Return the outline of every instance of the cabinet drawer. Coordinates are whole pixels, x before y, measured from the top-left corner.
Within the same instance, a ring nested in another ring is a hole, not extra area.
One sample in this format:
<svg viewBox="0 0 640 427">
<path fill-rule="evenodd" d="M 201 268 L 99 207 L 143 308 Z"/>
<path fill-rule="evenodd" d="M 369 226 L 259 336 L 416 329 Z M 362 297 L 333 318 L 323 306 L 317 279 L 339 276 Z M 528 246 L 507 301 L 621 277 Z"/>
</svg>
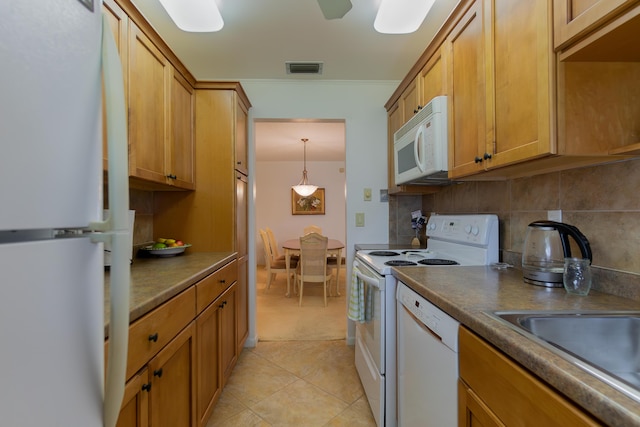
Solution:
<svg viewBox="0 0 640 427">
<path fill-rule="evenodd" d="M 568 400 L 510 359 L 468 330 L 461 327 L 459 333 L 459 370 L 461 379 L 504 425 L 535 426 L 596 426 L 600 424 Z"/>
<path fill-rule="evenodd" d="M 197 313 L 201 313 L 204 309 L 227 289 L 231 284 L 237 280 L 237 261 L 234 260 L 200 281 L 196 285 L 196 301 Z"/>
<path fill-rule="evenodd" d="M 134 374 L 144 365 L 161 349 L 169 342 L 186 326 L 195 318 L 195 289 L 191 287 L 130 325 L 129 330 L 129 341 L 127 368 L 127 379 Z"/>
</svg>

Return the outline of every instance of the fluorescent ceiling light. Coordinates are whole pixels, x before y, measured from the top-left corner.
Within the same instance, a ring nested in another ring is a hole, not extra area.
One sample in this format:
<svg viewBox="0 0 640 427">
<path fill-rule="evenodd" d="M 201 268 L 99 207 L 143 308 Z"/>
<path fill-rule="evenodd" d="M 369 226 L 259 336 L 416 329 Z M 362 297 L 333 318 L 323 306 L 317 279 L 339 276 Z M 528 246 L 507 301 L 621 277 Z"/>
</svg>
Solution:
<svg viewBox="0 0 640 427">
<path fill-rule="evenodd" d="M 180 29 L 187 32 L 213 32 L 221 30 L 224 24 L 222 17 L 214 0 L 160 0 L 160 2 L 176 25 Z"/>
<path fill-rule="evenodd" d="M 374 24 L 375 30 L 381 33 L 392 34 L 402 34 L 411 33 L 415 31 L 419 28 L 436 0 L 382 0 Z"/>
</svg>

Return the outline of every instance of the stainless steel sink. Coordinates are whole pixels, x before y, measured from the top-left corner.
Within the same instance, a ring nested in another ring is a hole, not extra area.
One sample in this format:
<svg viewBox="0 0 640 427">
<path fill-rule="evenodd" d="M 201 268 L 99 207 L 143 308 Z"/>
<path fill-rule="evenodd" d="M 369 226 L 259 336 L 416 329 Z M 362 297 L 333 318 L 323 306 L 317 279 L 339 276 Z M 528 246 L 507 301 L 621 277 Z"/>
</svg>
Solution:
<svg viewBox="0 0 640 427">
<path fill-rule="evenodd" d="M 640 311 L 584 311 L 580 312 L 570 311 L 498 311 L 486 313 L 527 337 L 535 341 L 579 367 L 602 380 L 640 403 Z"/>
</svg>

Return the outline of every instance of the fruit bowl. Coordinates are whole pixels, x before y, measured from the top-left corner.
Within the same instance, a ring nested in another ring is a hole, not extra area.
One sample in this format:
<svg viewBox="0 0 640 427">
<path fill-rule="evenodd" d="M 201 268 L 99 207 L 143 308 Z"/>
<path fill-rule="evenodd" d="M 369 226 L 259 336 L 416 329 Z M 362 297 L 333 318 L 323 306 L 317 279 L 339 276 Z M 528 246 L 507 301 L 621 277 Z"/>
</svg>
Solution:
<svg viewBox="0 0 640 427">
<path fill-rule="evenodd" d="M 186 244 L 182 246 L 169 247 L 163 248 L 155 248 L 152 246 L 148 246 L 141 249 L 146 250 L 149 254 L 160 257 L 166 257 L 175 256 L 183 253 L 187 248 L 191 246 L 190 244 Z"/>
</svg>

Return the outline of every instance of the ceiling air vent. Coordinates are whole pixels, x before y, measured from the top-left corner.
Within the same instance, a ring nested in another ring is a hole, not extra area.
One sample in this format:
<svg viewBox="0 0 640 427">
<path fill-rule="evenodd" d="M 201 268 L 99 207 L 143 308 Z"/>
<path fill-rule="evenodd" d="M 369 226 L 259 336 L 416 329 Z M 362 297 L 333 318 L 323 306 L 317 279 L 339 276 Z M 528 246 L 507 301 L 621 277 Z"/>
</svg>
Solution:
<svg viewBox="0 0 640 427">
<path fill-rule="evenodd" d="M 286 62 L 286 70 L 287 74 L 314 74 L 318 75 L 322 74 L 323 66 L 323 62 Z"/>
</svg>

